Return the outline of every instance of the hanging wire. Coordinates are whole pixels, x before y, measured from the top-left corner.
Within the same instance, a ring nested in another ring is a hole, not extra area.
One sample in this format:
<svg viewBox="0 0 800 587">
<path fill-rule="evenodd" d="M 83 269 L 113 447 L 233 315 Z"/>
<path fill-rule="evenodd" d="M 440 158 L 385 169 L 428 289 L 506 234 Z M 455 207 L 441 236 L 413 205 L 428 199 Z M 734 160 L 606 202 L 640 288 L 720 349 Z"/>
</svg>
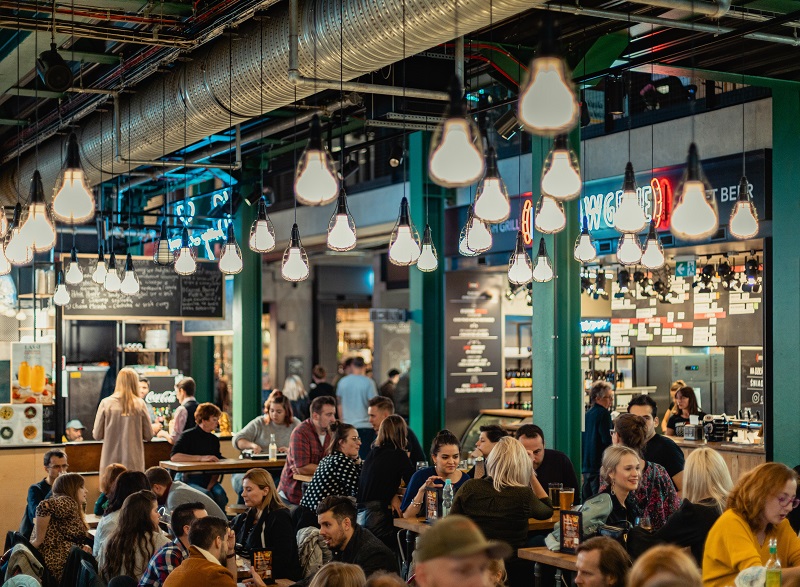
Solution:
<svg viewBox="0 0 800 587">
<path fill-rule="evenodd" d="M 295 84 L 294 89 L 294 103 L 295 107 L 294 128 L 294 137 L 297 138 L 297 112 L 296 108 L 297 98 L 297 87 Z M 296 173 L 298 161 L 297 160 L 297 141 L 295 141 L 293 156 L 294 156 L 294 168 Z M 297 198 L 295 194 L 294 201 L 294 224 L 298 223 L 297 222 Z"/>
</svg>

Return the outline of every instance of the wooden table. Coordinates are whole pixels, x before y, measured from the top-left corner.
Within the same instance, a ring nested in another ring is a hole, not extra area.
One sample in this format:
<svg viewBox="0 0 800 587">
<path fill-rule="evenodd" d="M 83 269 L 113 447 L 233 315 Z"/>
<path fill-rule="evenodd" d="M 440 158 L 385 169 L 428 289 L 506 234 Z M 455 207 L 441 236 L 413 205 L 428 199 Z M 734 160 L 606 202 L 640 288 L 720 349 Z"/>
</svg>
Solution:
<svg viewBox="0 0 800 587">
<path fill-rule="evenodd" d="M 294 480 L 302 482 L 307 483 L 311 482 L 313 475 L 305 475 L 297 473 L 292 476 Z"/>
<path fill-rule="evenodd" d="M 419 534 L 424 533 L 430 526 L 423 516 L 418 518 L 398 518 L 394 519 L 394 526 L 403 529 Z M 559 521 L 559 515 L 557 511 L 552 517 L 546 520 L 539 520 L 531 517 L 528 522 L 528 528 L 529 532 L 536 531 L 552 531 L 555 523 Z"/>
<path fill-rule="evenodd" d="M 281 470 L 286 463 L 286 459 L 269 460 L 265 459 L 251 459 L 241 458 L 239 459 L 222 459 L 216 462 L 177 462 L 169 460 L 159 462 L 160 466 L 168 470 L 183 473 L 210 473 L 219 474 L 244 472 L 253 468 L 260 468 L 268 470 Z"/>
<path fill-rule="evenodd" d="M 518 557 L 522 559 L 534 561 L 535 565 L 534 570 L 534 581 L 535 587 L 541 587 L 541 565 L 545 565 L 555 567 L 556 571 L 555 576 L 555 584 L 561 585 L 562 571 L 573 572 L 577 572 L 577 568 L 576 564 L 577 556 L 573 554 L 569 554 L 551 551 L 546 547 L 518 548 Z"/>
<path fill-rule="evenodd" d="M 92 529 L 96 528 L 101 517 L 96 515 L 92 513 L 90 514 L 85 514 L 85 520 L 89 528 Z"/>
</svg>

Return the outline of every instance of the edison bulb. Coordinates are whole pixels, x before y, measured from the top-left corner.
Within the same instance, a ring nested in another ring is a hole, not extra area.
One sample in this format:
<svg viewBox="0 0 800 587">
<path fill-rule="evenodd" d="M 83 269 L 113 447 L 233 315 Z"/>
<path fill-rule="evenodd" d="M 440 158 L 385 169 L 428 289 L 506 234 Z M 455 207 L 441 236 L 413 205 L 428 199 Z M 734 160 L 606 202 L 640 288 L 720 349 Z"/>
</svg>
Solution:
<svg viewBox="0 0 800 587">
<path fill-rule="evenodd" d="M 63 306 L 69 303 L 71 298 L 65 284 L 62 283 L 57 285 L 53 297 L 53 303 L 60 306 Z"/>
<path fill-rule="evenodd" d="M 485 160 L 480 150 L 472 140 L 472 133 L 467 120 L 463 118 L 447 118 L 444 123 L 440 141 L 431 154 L 429 162 L 429 173 L 432 180 L 438 184 L 447 187 L 461 187 L 469 185 L 475 182 L 483 175 L 485 168 Z"/>
<path fill-rule="evenodd" d="M 646 267 L 650 269 L 657 269 L 663 266 L 665 262 L 663 247 L 658 239 L 648 238 L 644 251 L 641 257 L 641 263 Z"/>
<path fill-rule="evenodd" d="M 281 273 L 283 278 L 290 281 L 301 281 L 306 279 L 309 274 L 309 268 L 304 256 L 302 249 L 298 247 L 290 247 L 286 255 L 281 268 Z"/>
<path fill-rule="evenodd" d="M 625 190 L 622 194 L 614 214 L 614 226 L 617 231 L 621 233 L 638 233 L 647 225 L 647 219 L 639 202 L 638 196 L 636 190 L 630 191 Z"/>
<path fill-rule="evenodd" d="M 235 242 L 225 244 L 223 253 L 219 260 L 219 267 L 221 272 L 227 274 L 236 274 L 242 271 L 243 267 L 243 263 L 238 246 Z"/>
<path fill-rule="evenodd" d="M 54 247 L 56 240 L 56 234 L 55 229 L 48 216 L 46 205 L 42 202 L 36 202 L 30 206 L 28 217 L 21 229 L 20 233 L 24 238 L 30 247 L 37 252 L 46 252 Z"/>
<path fill-rule="evenodd" d="M 330 161 L 327 151 L 312 149 L 307 149 L 304 153 L 298 166 L 294 187 L 296 196 L 299 202 L 308 205 L 325 205 L 336 199 L 339 189 L 339 183 Z"/>
<path fill-rule="evenodd" d="M 13 228 L 7 246 L 5 250 L 5 254 L 9 262 L 15 265 L 23 265 L 31 261 L 33 256 L 33 252 L 19 228 Z"/>
<path fill-rule="evenodd" d="M 554 275 L 553 269 L 549 257 L 540 255 L 536 259 L 532 274 L 533 281 L 542 282 L 547 282 L 553 279 Z"/>
<path fill-rule="evenodd" d="M 597 255 L 596 248 L 588 232 L 582 232 L 576 240 L 574 251 L 574 259 L 582 263 L 588 263 L 594 260 Z"/>
<path fill-rule="evenodd" d="M 519 97 L 518 108 L 518 118 L 528 131 L 538 135 L 551 136 L 568 131 L 577 124 L 580 112 L 580 107 L 574 92 L 569 83 L 564 60 L 558 57 L 540 57 L 532 61 L 529 73 L 529 80 Z"/>
<path fill-rule="evenodd" d="M 417 267 L 420 271 L 427 272 L 435 271 L 438 267 L 438 260 L 434 245 L 431 243 L 425 243 L 422 247 L 421 253 L 417 261 Z"/>
<path fill-rule="evenodd" d="M 573 165 L 572 159 L 568 150 L 559 150 L 552 153 L 551 165 L 542 176 L 541 185 L 542 192 L 554 198 L 561 199 L 571 199 L 575 197 L 580 193 L 581 185 L 581 180 L 579 172 Z"/>
<path fill-rule="evenodd" d="M 399 225 L 396 229 L 396 236 L 390 245 L 388 253 L 390 260 L 394 263 L 400 265 L 411 265 L 417 261 L 421 253 L 420 245 L 413 235 L 409 225 Z"/>
<path fill-rule="evenodd" d="M 629 265 L 639 263 L 642 257 L 642 252 L 638 237 L 633 234 L 625 234 L 620 238 L 617 250 L 617 258 L 619 262 L 625 265 Z"/>
<path fill-rule="evenodd" d="M 137 294 L 140 290 L 140 284 L 135 272 L 135 270 L 126 269 L 120 286 L 120 290 L 123 294 L 130 295 Z"/>
<path fill-rule="evenodd" d="M 174 267 L 176 272 L 181 275 L 189 275 L 194 273 L 196 269 L 196 262 L 190 248 L 188 247 L 182 247 L 175 259 L 175 263 Z"/>
<path fill-rule="evenodd" d="M 514 252 L 510 260 L 508 271 L 508 278 L 510 282 L 519 285 L 523 285 L 529 283 L 533 277 L 531 261 L 526 252 L 523 250 Z"/>
<path fill-rule="evenodd" d="M 69 265 L 68 269 L 65 275 L 65 280 L 67 284 L 73 285 L 77 285 L 83 282 L 84 276 L 83 272 L 80 267 L 79 263 L 76 261 L 71 261 Z"/>
<path fill-rule="evenodd" d="M 104 284 L 107 271 L 106 264 L 104 260 L 99 260 L 94 271 L 92 275 L 92 279 L 95 283 L 100 284 Z"/>
<path fill-rule="evenodd" d="M 248 244 L 251 250 L 260 253 L 268 252 L 274 249 L 276 243 L 274 233 L 266 219 L 257 219 L 253 226 Z"/>
<path fill-rule="evenodd" d="M 561 231 L 566 225 L 566 218 L 562 204 L 553 198 L 542 194 L 538 203 L 535 218 L 535 228 L 543 233 L 550 234 Z"/>
<path fill-rule="evenodd" d="M 718 225 L 718 219 L 716 211 L 709 202 L 706 196 L 705 186 L 701 180 L 685 181 L 677 204 L 672 212 L 671 221 L 671 230 L 675 236 L 687 240 L 700 240 L 711 236 L 716 232 Z"/>
<path fill-rule="evenodd" d="M 477 191 L 474 207 L 474 215 L 479 218 L 488 223 L 499 223 L 504 221 L 509 218 L 511 208 L 507 190 L 504 182 L 499 176 L 493 177 L 486 176 L 482 181 Z"/>
<path fill-rule="evenodd" d="M 329 229 L 327 240 L 329 248 L 339 251 L 345 251 L 350 250 L 355 247 L 357 240 L 356 234 L 351 227 L 348 215 L 345 213 L 336 215 L 333 224 Z"/>
<path fill-rule="evenodd" d="M 473 217 L 470 225 L 466 233 L 466 244 L 469 249 L 477 253 L 485 252 L 492 247 L 492 235 L 491 231 L 483 221 L 477 218 Z"/>
<path fill-rule="evenodd" d="M 94 198 L 86 183 L 83 169 L 71 169 L 67 168 L 63 172 L 61 185 L 52 202 L 53 215 L 60 221 L 73 224 L 86 222 L 94 216 Z"/>
<path fill-rule="evenodd" d="M 741 239 L 745 239 L 753 237 L 758 233 L 759 226 L 754 207 L 750 200 L 740 200 L 736 202 L 732 211 L 729 223 L 729 232 L 736 238 Z"/>
<path fill-rule="evenodd" d="M 104 283 L 104 287 L 108 292 L 113 293 L 120 291 L 121 285 L 121 281 L 118 273 L 116 269 L 109 267 L 105 277 Z"/>
</svg>

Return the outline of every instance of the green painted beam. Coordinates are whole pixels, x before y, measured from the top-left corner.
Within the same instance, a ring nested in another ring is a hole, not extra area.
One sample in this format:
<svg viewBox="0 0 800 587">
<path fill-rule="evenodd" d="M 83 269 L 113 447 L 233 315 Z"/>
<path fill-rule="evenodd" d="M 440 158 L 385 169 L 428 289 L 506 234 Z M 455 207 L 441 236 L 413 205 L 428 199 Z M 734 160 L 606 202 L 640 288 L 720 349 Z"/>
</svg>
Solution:
<svg viewBox="0 0 800 587">
<path fill-rule="evenodd" d="M 410 424 L 424 446 L 444 426 L 445 372 L 445 325 L 444 321 L 445 277 L 443 253 L 444 249 L 444 208 L 447 191 L 430 183 L 427 174 L 428 149 L 430 141 L 429 133 L 417 132 L 409 135 L 408 156 L 410 190 L 409 197 L 411 216 L 421 236 L 426 222 L 431 226 L 434 245 L 439 256 L 439 267 L 435 272 L 423 273 L 413 266 L 409 270 L 409 307 L 411 314 L 411 356 L 409 409 L 410 407 Z"/>
<path fill-rule="evenodd" d="M 597 39 L 573 68 L 573 75 L 578 76 L 582 76 L 607 69 L 612 66 L 615 61 L 618 60 L 629 43 L 628 35 L 624 32 L 619 32 L 605 35 Z M 583 87 L 592 87 L 602 80 L 596 79 L 590 81 L 583 85 Z"/>
<path fill-rule="evenodd" d="M 25 126 L 29 124 L 29 120 L 23 120 L 4 118 L 0 118 L 0 126 Z"/>
<path fill-rule="evenodd" d="M 215 398 L 215 385 L 213 369 L 214 363 L 214 346 L 213 337 L 209 336 L 193 336 L 191 339 L 191 372 L 187 374 L 195 380 L 196 384 L 196 397 L 199 402 L 213 402 Z"/>
<path fill-rule="evenodd" d="M 800 222 L 800 201 L 796 195 L 796 187 L 800 182 L 800 168 L 796 161 L 796 155 L 800 150 L 800 89 L 774 88 L 772 96 L 772 200 L 773 205 L 772 226 L 772 239 L 767 239 L 767 251 L 772 250 L 771 258 L 765 258 L 766 272 L 772 276 L 765 289 L 768 311 L 765 332 L 765 383 L 766 441 L 767 459 L 781 462 L 791 467 L 800 463 L 800 446 L 796 434 L 797 392 L 797 378 L 793 368 L 786 368 L 797 363 L 797 350 L 800 345 L 800 242 L 797 238 L 797 227 Z"/>
</svg>

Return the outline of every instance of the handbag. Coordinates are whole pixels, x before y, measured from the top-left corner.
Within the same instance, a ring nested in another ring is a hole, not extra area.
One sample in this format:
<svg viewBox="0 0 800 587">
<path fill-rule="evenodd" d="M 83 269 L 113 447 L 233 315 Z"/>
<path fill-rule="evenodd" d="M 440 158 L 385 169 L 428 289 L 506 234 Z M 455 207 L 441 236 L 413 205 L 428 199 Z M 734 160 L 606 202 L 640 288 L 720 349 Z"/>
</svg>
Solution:
<svg viewBox="0 0 800 587">
<path fill-rule="evenodd" d="M 618 526 L 606 524 L 601 525 L 598 529 L 598 536 L 605 536 L 613 539 L 620 543 L 624 547 L 626 546 L 627 536 L 631 528 L 630 523 L 626 521 L 624 526 Z"/>
</svg>

